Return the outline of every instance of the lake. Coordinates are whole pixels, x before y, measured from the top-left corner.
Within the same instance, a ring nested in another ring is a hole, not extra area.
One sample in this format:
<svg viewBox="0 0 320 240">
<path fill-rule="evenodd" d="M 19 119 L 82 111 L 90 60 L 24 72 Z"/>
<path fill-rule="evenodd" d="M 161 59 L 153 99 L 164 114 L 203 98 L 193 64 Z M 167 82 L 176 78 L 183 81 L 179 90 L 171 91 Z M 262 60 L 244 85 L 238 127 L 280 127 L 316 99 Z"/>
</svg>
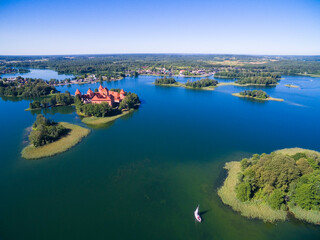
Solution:
<svg viewBox="0 0 320 240">
<path fill-rule="evenodd" d="M 4 78 L 12 77 L 16 77 L 20 76 L 26 78 L 40 78 L 46 80 L 55 79 L 59 80 L 63 80 L 68 78 L 72 79 L 74 76 L 75 75 L 67 74 L 59 74 L 56 71 L 48 69 L 28 69 L 31 71 L 27 73 L 17 73 L 13 74 L 9 73 L 10 74 L 2 74 L 1 77 Z"/>
<path fill-rule="evenodd" d="M 75 147 L 63 154 L 39 160 L 25 160 L 20 157 L 20 152 L 26 143 L 28 129 L 37 116 L 23 109 L 28 108 L 29 100 L 18 101 L 0 100 L 1 122 L 2 126 L 0 144 L 1 153 L 0 170 L 0 239 L 34 240 L 81 239 L 211 239 L 227 240 L 242 239 L 303 240 L 320 238 L 320 227 L 292 219 L 274 224 L 248 219 L 233 211 L 227 206 L 223 205 L 217 194 L 217 189 L 221 185 L 227 173 L 222 169 L 226 161 L 238 161 L 255 153 L 268 153 L 278 149 L 290 147 L 300 147 L 320 151 L 319 139 L 320 129 L 320 78 L 284 76 L 277 87 L 261 88 L 274 98 L 284 98 L 284 102 L 259 102 L 230 95 L 245 89 L 254 89 L 232 86 L 221 86 L 214 91 L 192 90 L 182 88 L 154 86 L 152 83 L 156 77 L 148 76 L 140 76 L 136 78 L 126 78 L 120 81 L 102 84 L 109 88 L 120 88 L 137 93 L 142 101 L 141 107 L 130 115 L 98 129 L 92 129 L 91 134 Z M 65 121 L 85 126 L 70 107 L 46 111 L 46 116 L 58 121 Z M 69 91 L 73 94 L 77 88 L 82 92 L 99 87 L 99 84 L 60 86 L 59 91 Z M 204 222 L 200 224 L 195 222 L 193 212 L 199 203 Z M 284 87 L 285 84 L 299 85 L 300 89 Z M 186 78 L 177 78 L 178 81 L 186 81 Z"/>
</svg>

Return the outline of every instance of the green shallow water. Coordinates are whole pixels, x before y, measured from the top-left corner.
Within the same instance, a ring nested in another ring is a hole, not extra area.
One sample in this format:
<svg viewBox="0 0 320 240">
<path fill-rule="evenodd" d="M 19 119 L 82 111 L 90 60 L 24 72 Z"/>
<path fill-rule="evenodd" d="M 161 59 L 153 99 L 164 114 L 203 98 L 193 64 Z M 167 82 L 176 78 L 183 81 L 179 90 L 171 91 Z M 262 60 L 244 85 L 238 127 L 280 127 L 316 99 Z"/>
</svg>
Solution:
<svg viewBox="0 0 320 240">
<path fill-rule="evenodd" d="M 272 224 L 244 218 L 221 203 L 216 190 L 222 183 L 226 174 L 223 168 L 225 162 L 240 159 L 255 153 L 269 152 L 286 147 L 303 147 L 320 151 L 318 136 L 320 132 L 319 124 L 320 78 L 287 77 L 275 88 L 265 89 L 271 96 L 285 98 L 286 102 L 271 102 L 261 103 L 233 97 L 230 93 L 237 92 L 242 88 L 231 86 L 220 87 L 215 91 L 196 91 L 179 88 L 156 87 L 151 84 L 155 77 L 142 77 L 136 78 L 127 78 L 122 81 L 104 84 L 110 88 L 119 87 L 138 93 L 142 101 L 141 107 L 135 112 L 104 127 L 92 129 L 91 134 L 78 145 L 66 153 L 46 159 L 29 161 L 20 158 L 20 152 L 25 144 L 27 129 L 37 117 L 35 113 L 24 111 L 28 106 L 28 100 L 15 102 L 8 100 L 0 100 L 1 117 L 0 122 L 2 127 L 0 145 L 2 154 L 0 162 L 0 239 L 185 239 L 320 239 L 320 227 L 294 220 Z M 76 114 L 69 108 L 59 108 L 44 113 L 57 121 L 65 121 L 82 124 Z M 60 87 L 60 90 L 74 92 L 77 87 L 83 92 L 89 87 L 96 88 L 98 84 Z M 194 221 L 193 211 L 199 203 L 204 221 L 201 225 Z M 300 85 L 302 89 L 288 89 L 283 85 L 292 82 Z"/>
</svg>

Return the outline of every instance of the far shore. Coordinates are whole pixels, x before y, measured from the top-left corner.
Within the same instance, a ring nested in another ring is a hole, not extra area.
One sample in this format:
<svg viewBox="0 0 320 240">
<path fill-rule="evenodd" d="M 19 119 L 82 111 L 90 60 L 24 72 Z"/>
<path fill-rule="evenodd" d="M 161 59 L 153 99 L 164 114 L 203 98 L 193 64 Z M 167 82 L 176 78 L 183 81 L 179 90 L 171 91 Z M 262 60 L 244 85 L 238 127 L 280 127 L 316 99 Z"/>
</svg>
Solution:
<svg viewBox="0 0 320 240">
<path fill-rule="evenodd" d="M 37 159 L 46 157 L 53 156 L 66 151 L 71 148 L 77 144 L 85 137 L 90 133 L 90 130 L 86 128 L 81 127 L 77 125 L 72 124 L 65 122 L 59 122 L 61 125 L 70 130 L 70 131 L 67 135 L 62 137 L 58 140 L 54 142 L 39 147 L 35 147 L 31 144 L 27 146 L 22 150 L 21 154 L 23 158 L 28 159 Z"/>
<path fill-rule="evenodd" d="M 284 99 L 269 97 L 265 99 L 258 98 L 247 96 L 242 95 L 239 93 L 234 93 L 231 95 L 244 98 L 249 98 L 257 100 L 268 101 L 276 101 L 280 102 L 284 101 Z"/>
</svg>

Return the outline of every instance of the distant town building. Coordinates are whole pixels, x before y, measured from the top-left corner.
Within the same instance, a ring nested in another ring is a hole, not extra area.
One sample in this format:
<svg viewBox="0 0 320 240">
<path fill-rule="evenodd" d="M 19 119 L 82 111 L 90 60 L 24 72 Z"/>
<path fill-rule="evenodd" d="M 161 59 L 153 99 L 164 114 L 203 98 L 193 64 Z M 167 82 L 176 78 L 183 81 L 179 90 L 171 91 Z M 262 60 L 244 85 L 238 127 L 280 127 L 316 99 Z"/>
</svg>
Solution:
<svg viewBox="0 0 320 240">
<path fill-rule="evenodd" d="M 87 94 L 81 94 L 81 92 L 77 89 L 75 93 L 75 95 L 79 95 L 81 99 L 84 103 L 90 103 L 99 104 L 105 102 L 106 102 L 111 106 L 113 106 L 120 103 L 125 97 L 126 93 L 122 88 L 120 92 L 113 91 L 109 91 L 107 88 L 103 88 L 101 84 L 98 92 L 93 92 L 90 88 L 88 89 Z"/>
</svg>

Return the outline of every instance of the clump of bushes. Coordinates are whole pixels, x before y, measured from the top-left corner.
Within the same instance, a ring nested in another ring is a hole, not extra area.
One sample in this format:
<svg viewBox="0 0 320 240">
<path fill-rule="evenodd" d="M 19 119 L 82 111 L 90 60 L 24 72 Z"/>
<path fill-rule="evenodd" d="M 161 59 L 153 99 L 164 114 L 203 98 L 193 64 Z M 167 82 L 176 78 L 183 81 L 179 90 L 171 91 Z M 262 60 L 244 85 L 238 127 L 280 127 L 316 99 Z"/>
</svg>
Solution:
<svg viewBox="0 0 320 240">
<path fill-rule="evenodd" d="M 39 114 L 36 119 L 32 127 L 33 128 L 29 136 L 29 139 L 32 144 L 36 147 L 42 146 L 44 145 L 55 141 L 66 134 L 67 134 L 68 130 L 64 127 L 53 121 L 46 118 L 41 114 Z"/>
</svg>

